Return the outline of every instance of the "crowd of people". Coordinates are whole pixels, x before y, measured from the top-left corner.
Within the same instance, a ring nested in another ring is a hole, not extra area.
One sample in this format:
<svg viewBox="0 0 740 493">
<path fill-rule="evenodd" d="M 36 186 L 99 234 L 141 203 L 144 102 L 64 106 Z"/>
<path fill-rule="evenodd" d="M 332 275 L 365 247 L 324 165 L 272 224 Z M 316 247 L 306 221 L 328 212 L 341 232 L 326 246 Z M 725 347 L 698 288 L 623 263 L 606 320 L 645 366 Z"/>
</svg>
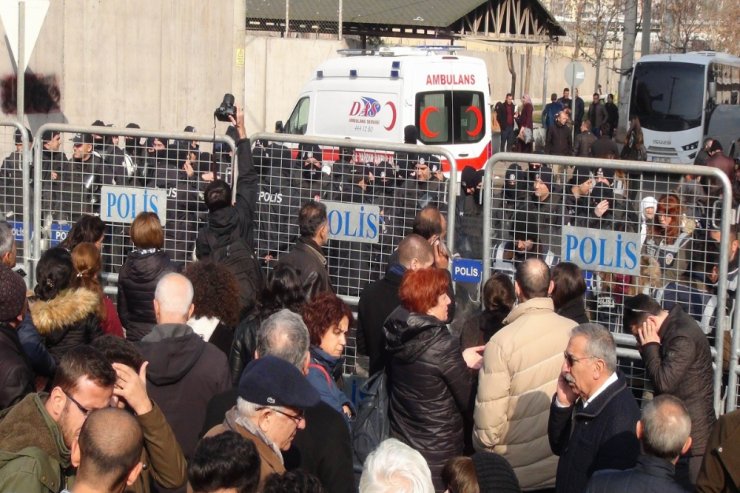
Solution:
<svg viewBox="0 0 740 493">
<path fill-rule="evenodd" d="M 127 231 L 131 248 L 119 273 L 116 304 L 105 293 L 98 278 L 107 258 L 101 250 L 111 226 L 83 210 L 63 243 L 46 250 L 36 264 L 33 293 L 13 269 L 18 249 L 9 223 L 0 225 L 0 491 L 195 491 L 410 492 L 543 491 L 731 491 L 738 488 L 736 460 L 738 412 L 716 419 L 713 406 L 713 364 L 707 332 L 682 296 L 698 291 L 698 272 L 707 294 L 716 285 L 718 230 L 706 202 L 685 200 L 707 185 L 688 175 L 675 192 L 644 201 L 644 211 L 631 208 L 636 198 L 628 177 L 602 169 L 555 170 L 536 163 L 508 168 L 497 206 L 503 267 L 482 284 L 482 308 L 456 332 L 449 329 L 458 308 L 445 247 L 447 186 L 433 155 L 396 155 L 397 165 L 362 163 L 352 149 L 342 150 L 334 169 L 326 172 L 312 149 L 304 145 L 295 163 L 281 146 L 264 142 L 251 149 L 240 111 L 234 121 L 239 170 L 234 186 L 203 170 L 196 200 L 202 226 L 183 249 L 196 257 L 184 267 L 174 257 L 157 214 L 140 212 Z M 624 290 L 604 320 L 600 285 L 638 284 L 584 271 L 559 257 L 559 230 L 567 224 L 645 234 L 641 259 L 672 285 L 645 284 L 663 290 Z M 353 451 L 361 411 L 343 383 L 345 348 L 354 329 L 359 353 L 369 356 L 369 374 L 384 375 L 387 386 L 387 435 L 360 464 Z M 326 199 L 380 206 L 380 243 L 331 245 Z M 466 255 L 480 248 L 482 174 L 470 168 L 462 172 L 455 241 Z M 618 370 L 616 345 L 610 329 L 635 335 L 649 387 L 637 401 L 629 376 Z M 531 145 L 531 102 L 524 98 L 524 109 L 510 116 L 525 122 L 515 138 Z M 586 114 L 601 122 L 601 139 L 610 140 L 609 109 L 595 109 Z M 338 285 L 360 297 L 356 317 L 338 294 Z M 278 188 L 299 185 L 294 204 L 277 200 Z M 554 114 L 547 134 L 569 122 L 564 108 Z M 737 273 L 737 240 L 732 241 L 731 257 Z M 339 263 L 334 249 L 352 252 Z M 639 122 L 629 138 L 638 143 Z M 414 129 L 407 129 L 407 140 L 415 142 Z M 120 179 L 149 179 L 133 173 Z M 284 206 L 294 213 L 288 226 Z M 275 169 L 286 182 L 273 181 Z"/>
</svg>

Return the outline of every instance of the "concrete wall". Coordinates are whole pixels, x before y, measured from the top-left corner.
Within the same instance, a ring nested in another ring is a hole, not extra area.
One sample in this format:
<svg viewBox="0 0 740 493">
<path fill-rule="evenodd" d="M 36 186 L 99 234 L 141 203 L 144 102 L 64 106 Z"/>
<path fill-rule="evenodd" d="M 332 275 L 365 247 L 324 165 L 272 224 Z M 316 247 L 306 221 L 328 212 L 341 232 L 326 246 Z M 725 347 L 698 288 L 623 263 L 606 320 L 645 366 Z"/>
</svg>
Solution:
<svg viewBox="0 0 740 493">
<path fill-rule="evenodd" d="M 210 132 L 213 127 L 212 113 L 225 92 L 232 92 L 245 107 L 248 132 L 272 131 L 275 121 L 288 119 L 302 86 L 321 62 L 336 55 L 336 50 L 347 47 L 344 41 L 247 35 L 244 29 L 245 7 L 243 0 L 128 0 L 119 2 L 107 0 L 53 0 L 29 62 L 28 72 L 43 76 L 43 81 L 59 91 L 59 112 L 28 114 L 27 122 L 33 131 L 48 121 L 88 125 L 97 118 L 120 127 L 134 121 L 146 129 L 178 131 L 191 124 L 201 132 Z M 493 101 L 501 100 L 511 85 L 503 46 L 469 40 L 466 54 L 483 58 L 487 63 Z M 550 51 L 547 91 L 560 93 L 565 84 L 563 73 L 569 59 L 567 52 Z M 534 47 L 529 92 L 535 102 L 541 101 L 543 90 L 544 47 Z M 7 48 L 0 53 L 0 82 L 16 74 L 9 48 L 0 24 L 0 41 Z M 584 62 L 587 71 L 582 93 L 588 97 L 594 86 L 594 69 Z M 514 57 L 519 80 L 523 81 L 520 61 L 527 46 L 514 45 Z M 606 84 L 606 68 L 601 71 L 604 91 L 616 92 L 615 84 Z M 403 40 L 393 39 L 388 43 L 398 43 Z M 521 94 L 518 82 L 516 96 Z"/>
<path fill-rule="evenodd" d="M 243 96 L 244 57 L 237 56 L 244 43 L 243 23 L 234 20 L 244 18 L 243 2 L 238 0 L 127 0 L 122 2 L 105 0 L 53 0 L 29 62 L 28 72 L 45 75 L 47 81 L 55 83 L 60 93 L 60 111 L 47 114 L 29 114 L 27 120 L 33 131 L 47 121 L 88 125 L 97 118 L 120 127 L 135 121 L 144 128 L 180 131 L 187 125 L 194 125 L 201 132 L 209 132 L 213 125 L 212 115 L 226 91 L 235 93 L 239 105 Z M 0 57 L 0 79 L 15 75 L 15 67 L 2 25 L 0 25 L 1 42 L 7 46 Z M 255 62 L 246 59 L 247 65 Z"/>
<path fill-rule="evenodd" d="M 247 60 L 252 61 L 245 72 L 246 118 L 247 130 L 251 132 L 260 131 L 273 131 L 275 122 L 279 120 L 287 121 L 303 86 L 312 76 L 316 67 L 325 60 L 338 56 L 336 50 L 348 47 L 344 42 L 335 40 L 305 39 L 296 39 L 247 35 L 245 44 Z"/>
</svg>

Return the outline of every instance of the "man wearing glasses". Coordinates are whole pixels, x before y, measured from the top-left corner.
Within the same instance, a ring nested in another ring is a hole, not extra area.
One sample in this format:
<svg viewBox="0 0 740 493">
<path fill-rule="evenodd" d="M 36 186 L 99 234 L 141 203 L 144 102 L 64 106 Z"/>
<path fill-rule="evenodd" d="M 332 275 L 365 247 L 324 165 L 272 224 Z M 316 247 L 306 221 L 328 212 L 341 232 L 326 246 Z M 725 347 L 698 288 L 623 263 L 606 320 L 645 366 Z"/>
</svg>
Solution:
<svg viewBox="0 0 740 493">
<path fill-rule="evenodd" d="M 639 450 L 639 444 L 635 433 L 640 411 L 623 376 L 616 372 L 617 363 L 616 346 L 611 333 L 599 324 L 588 323 L 576 326 L 573 330 L 565 352 L 560 376 L 550 408 L 548 434 L 551 449 L 559 458 L 556 480 L 556 493 L 582 493 L 590 477 L 595 470 L 610 469 L 622 470 L 634 467 Z"/>
<path fill-rule="evenodd" d="M 71 350 L 62 357 L 50 393 L 30 394 L 15 406 L 0 414 L 0 491 L 34 492 L 49 491 L 60 491 L 66 487 L 68 478 L 72 474 L 70 466 L 71 447 L 90 411 L 109 407 L 117 375 L 111 366 L 99 352 L 88 346 L 81 346 Z"/>
<path fill-rule="evenodd" d="M 287 361 L 270 355 L 253 360 L 247 365 L 238 385 L 236 406 L 227 412 L 223 423 L 213 428 L 207 433 L 206 437 L 214 436 L 229 430 L 237 432 L 254 443 L 261 458 L 260 479 L 260 491 L 268 476 L 274 473 L 284 474 L 286 470 L 281 452 L 289 450 L 298 430 L 306 428 L 304 410 L 319 404 L 320 398 L 318 393 L 297 367 Z"/>
</svg>

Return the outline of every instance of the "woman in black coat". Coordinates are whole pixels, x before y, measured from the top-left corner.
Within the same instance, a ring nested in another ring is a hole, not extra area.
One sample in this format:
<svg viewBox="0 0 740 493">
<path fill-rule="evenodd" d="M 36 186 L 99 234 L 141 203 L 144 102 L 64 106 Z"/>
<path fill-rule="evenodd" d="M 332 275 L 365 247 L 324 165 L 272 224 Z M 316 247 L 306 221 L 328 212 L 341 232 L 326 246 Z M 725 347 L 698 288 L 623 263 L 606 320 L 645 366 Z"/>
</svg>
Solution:
<svg viewBox="0 0 740 493">
<path fill-rule="evenodd" d="M 472 409 L 473 390 L 469 368 L 480 368 L 482 347 L 474 347 L 462 352 L 458 340 L 452 336 L 442 320 L 446 320 L 450 300 L 447 294 L 448 276 L 443 270 L 432 268 L 405 272 L 399 291 L 401 304 L 387 319 L 384 328 L 389 359 L 387 369 L 390 407 L 389 411 L 391 434 L 421 453 L 430 467 L 436 491 L 444 491 L 440 473 L 447 459 L 462 454 L 464 441 L 464 421 Z"/>
<path fill-rule="evenodd" d="M 130 235 L 135 248 L 128 256 L 119 274 L 117 304 L 118 314 L 125 331 L 127 340 L 138 341 L 150 332 L 156 321 L 153 305 L 154 295 L 158 280 L 165 274 L 176 270 L 167 253 L 162 250 L 164 243 L 164 234 L 157 214 L 150 212 L 141 212 L 131 224 Z"/>
<path fill-rule="evenodd" d="M 581 269 L 575 264 L 568 262 L 561 262 L 553 268 L 551 272 L 552 276 L 553 288 L 551 295 L 556 313 L 580 324 L 588 323 L 589 319 L 585 307 L 585 302 L 586 284 Z"/>
<path fill-rule="evenodd" d="M 35 296 L 30 299 L 31 320 L 57 364 L 65 353 L 78 346 L 91 343 L 93 339 L 103 335 L 99 319 L 100 306 L 102 302 L 98 293 L 85 288 L 71 289 L 70 285 L 75 271 L 70 253 L 62 247 L 55 247 L 43 253 L 36 267 L 36 285 L 34 290 Z"/>
<path fill-rule="evenodd" d="M 268 273 L 267 279 L 257 310 L 242 320 L 236 327 L 229 354 L 229 363 L 234 386 L 237 386 L 244 368 L 254 358 L 254 354 L 257 344 L 257 332 L 262 322 L 271 315 L 282 309 L 287 309 L 299 314 L 306 299 L 306 294 L 301 284 L 299 275 L 295 269 L 289 265 L 280 264 Z"/>
</svg>

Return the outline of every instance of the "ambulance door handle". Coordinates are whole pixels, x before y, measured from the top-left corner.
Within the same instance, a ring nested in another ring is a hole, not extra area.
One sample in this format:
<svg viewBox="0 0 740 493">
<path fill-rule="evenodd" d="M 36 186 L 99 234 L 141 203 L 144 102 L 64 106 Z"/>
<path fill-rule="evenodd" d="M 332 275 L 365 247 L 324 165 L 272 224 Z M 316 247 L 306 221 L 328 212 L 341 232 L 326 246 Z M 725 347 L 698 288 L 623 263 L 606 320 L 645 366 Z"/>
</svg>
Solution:
<svg viewBox="0 0 740 493">
<path fill-rule="evenodd" d="M 462 153 L 457 156 L 459 157 L 466 157 L 470 154 L 466 153 Z"/>
</svg>

